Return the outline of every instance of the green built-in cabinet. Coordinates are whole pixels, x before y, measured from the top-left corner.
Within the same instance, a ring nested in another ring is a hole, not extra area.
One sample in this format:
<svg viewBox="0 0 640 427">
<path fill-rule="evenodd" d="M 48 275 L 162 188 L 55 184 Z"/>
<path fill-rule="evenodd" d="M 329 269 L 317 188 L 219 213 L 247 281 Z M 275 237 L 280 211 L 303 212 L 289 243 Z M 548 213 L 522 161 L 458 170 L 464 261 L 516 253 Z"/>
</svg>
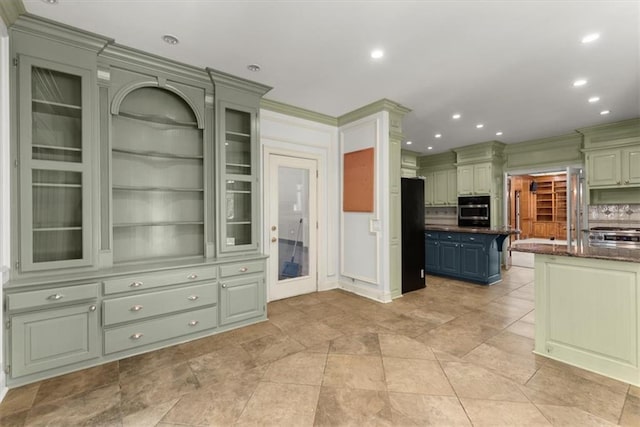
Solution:
<svg viewBox="0 0 640 427">
<path fill-rule="evenodd" d="M 430 156 L 425 156 L 419 159 L 420 170 L 419 175 L 425 177 L 425 205 L 428 206 L 440 207 L 451 206 L 455 207 L 457 204 L 458 188 L 458 180 L 457 171 L 455 165 L 455 154 L 451 152 Z"/>
<path fill-rule="evenodd" d="M 12 271 L 5 289 L 4 367 L 9 385 L 19 385 L 264 320 L 266 316 L 265 257 L 260 252 L 258 127 L 260 98 L 270 88 L 225 73 L 193 67 L 117 45 L 112 40 L 24 14 L 9 28 L 13 64 L 11 76 L 12 158 L 12 230 Z"/>
<path fill-rule="evenodd" d="M 640 145 L 616 149 L 598 150 L 587 153 L 587 160 L 589 177 L 588 181 L 590 188 L 611 187 L 627 187 L 640 186 Z"/>
</svg>

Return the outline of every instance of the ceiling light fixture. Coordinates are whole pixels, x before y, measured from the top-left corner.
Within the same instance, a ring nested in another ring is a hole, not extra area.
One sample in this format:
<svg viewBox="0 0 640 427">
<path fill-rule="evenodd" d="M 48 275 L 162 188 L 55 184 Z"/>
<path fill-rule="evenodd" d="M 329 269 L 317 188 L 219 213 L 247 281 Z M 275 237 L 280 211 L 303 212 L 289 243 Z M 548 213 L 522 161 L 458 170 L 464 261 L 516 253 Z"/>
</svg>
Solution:
<svg viewBox="0 0 640 427">
<path fill-rule="evenodd" d="M 573 86 L 576 87 L 578 87 L 586 85 L 587 81 L 586 79 L 578 79 L 573 82 Z"/>
<path fill-rule="evenodd" d="M 598 39 L 599 39 L 600 35 L 599 33 L 593 33 L 583 37 L 581 41 L 585 44 L 590 43 Z"/>
<path fill-rule="evenodd" d="M 58 4 L 58 0 L 42 0 L 43 2 L 51 5 L 55 5 Z"/>
<path fill-rule="evenodd" d="M 484 127 L 484 124 L 477 124 L 476 127 L 477 128 L 479 129 Z"/>
<path fill-rule="evenodd" d="M 436 138 L 441 138 L 442 136 L 442 134 L 438 133 L 433 136 Z"/>
<path fill-rule="evenodd" d="M 604 110 L 600 112 L 600 115 L 606 115 L 610 114 L 610 111 L 608 110 Z"/>
<path fill-rule="evenodd" d="M 247 67 L 248 70 L 254 72 L 258 72 L 261 70 L 261 66 L 257 64 L 249 64 Z"/>
<path fill-rule="evenodd" d="M 503 133 L 502 131 L 498 131 L 497 133 L 496 131 L 496 136 L 500 136 L 504 134 Z"/>
<path fill-rule="evenodd" d="M 457 113 L 455 114 L 453 114 L 452 118 L 455 119 L 459 119 L 461 118 L 461 114 Z"/>
<path fill-rule="evenodd" d="M 427 148 L 428 150 L 432 150 L 434 148 L 432 146 L 428 146 Z"/>
<path fill-rule="evenodd" d="M 589 103 L 595 103 L 599 101 L 600 99 L 600 97 L 596 96 L 592 96 L 594 97 L 590 97 L 588 100 Z"/>
<path fill-rule="evenodd" d="M 412 141 L 406 141 L 406 145 L 411 145 L 412 143 Z"/>
<path fill-rule="evenodd" d="M 383 57 L 384 55 L 384 51 L 380 49 L 376 49 L 372 51 L 370 55 L 372 59 L 379 59 Z"/>
<path fill-rule="evenodd" d="M 179 43 L 179 39 L 176 36 L 168 34 L 166 34 L 162 36 L 162 40 L 166 43 L 170 45 L 175 45 Z"/>
</svg>

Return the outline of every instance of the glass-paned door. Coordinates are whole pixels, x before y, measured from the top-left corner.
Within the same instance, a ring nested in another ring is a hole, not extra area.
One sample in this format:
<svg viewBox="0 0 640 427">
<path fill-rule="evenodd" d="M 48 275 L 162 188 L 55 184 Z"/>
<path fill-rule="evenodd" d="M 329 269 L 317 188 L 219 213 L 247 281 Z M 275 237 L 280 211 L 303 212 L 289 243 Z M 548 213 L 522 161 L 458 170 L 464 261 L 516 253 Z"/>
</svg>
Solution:
<svg viewBox="0 0 640 427">
<path fill-rule="evenodd" d="M 232 253 L 240 251 L 252 250 L 258 248 L 255 221 L 257 216 L 255 167 L 256 155 L 253 149 L 255 145 L 255 111 L 248 109 L 232 108 L 223 103 L 223 115 L 221 120 L 223 144 L 220 148 L 220 155 L 222 159 L 220 179 L 222 183 L 220 204 L 222 208 L 220 213 L 221 235 L 220 253 Z"/>
<path fill-rule="evenodd" d="M 91 244 L 90 185 L 90 160 L 88 140 L 91 134 L 91 115 L 87 111 L 90 105 L 89 70 L 49 63 L 34 58 L 22 57 L 20 62 L 19 81 L 20 115 L 19 119 L 20 145 L 21 207 L 21 269 L 25 271 L 86 265 L 90 263 Z"/>
<path fill-rule="evenodd" d="M 267 199 L 269 204 L 270 266 L 270 301 L 311 292 L 317 290 L 316 261 L 317 212 L 316 193 L 316 161 L 312 160 L 276 155 L 270 155 L 269 160 L 269 194 Z"/>
</svg>

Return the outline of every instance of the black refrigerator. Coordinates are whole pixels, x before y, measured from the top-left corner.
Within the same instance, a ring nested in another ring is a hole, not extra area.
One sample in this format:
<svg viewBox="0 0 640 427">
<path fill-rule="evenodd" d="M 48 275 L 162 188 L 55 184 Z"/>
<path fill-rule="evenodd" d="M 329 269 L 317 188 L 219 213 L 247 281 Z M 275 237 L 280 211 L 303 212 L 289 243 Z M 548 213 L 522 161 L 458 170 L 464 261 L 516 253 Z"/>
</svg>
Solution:
<svg viewBox="0 0 640 427">
<path fill-rule="evenodd" d="M 402 224 L 402 294 L 426 287 L 425 286 L 425 248 L 424 225 L 424 180 L 416 178 L 401 178 L 401 208 L 402 212 L 401 216 Z"/>
</svg>

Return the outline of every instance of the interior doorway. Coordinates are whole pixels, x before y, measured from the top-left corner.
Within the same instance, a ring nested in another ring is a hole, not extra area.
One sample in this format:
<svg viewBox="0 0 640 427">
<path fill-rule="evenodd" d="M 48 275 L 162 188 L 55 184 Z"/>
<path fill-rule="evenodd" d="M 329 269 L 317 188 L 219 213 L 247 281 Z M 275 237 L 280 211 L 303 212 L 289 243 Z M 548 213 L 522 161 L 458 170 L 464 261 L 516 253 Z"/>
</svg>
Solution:
<svg viewBox="0 0 640 427">
<path fill-rule="evenodd" d="M 271 301 L 317 291 L 317 160 L 270 153 L 267 157 L 266 165 L 268 181 L 266 186 L 267 216 L 269 255 L 269 300 Z"/>
</svg>

